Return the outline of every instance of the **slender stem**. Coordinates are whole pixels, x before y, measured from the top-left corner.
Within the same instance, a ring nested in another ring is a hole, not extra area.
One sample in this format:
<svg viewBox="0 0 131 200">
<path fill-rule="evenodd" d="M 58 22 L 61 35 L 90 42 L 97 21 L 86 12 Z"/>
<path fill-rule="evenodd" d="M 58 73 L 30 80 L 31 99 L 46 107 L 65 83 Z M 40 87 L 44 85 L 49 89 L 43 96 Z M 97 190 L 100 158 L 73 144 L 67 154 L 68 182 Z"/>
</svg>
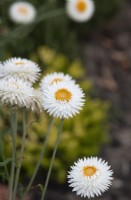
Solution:
<svg viewBox="0 0 131 200">
<path fill-rule="evenodd" d="M 32 26 L 33 25 L 34 25 L 41 22 L 42 21 L 46 20 L 50 18 L 57 17 L 63 14 L 65 14 L 65 10 L 63 9 L 56 9 L 58 10 L 53 10 L 53 11 L 42 14 L 35 19 L 37 20 L 33 20 L 35 21 L 29 26 L 29 24 L 27 28 L 27 26 L 23 25 L 25 26 L 21 26 L 12 31 L 8 34 L 7 35 L 0 38 L 0 47 L 3 48 L 5 44 L 9 43 L 12 39 L 17 38 L 20 36 L 22 37 L 21 34 L 23 32 L 28 28 L 29 28 L 29 29 L 26 35 L 30 33 L 30 29 Z M 32 32 L 32 29 L 31 30 Z"/>
<path fill-rule="evenodd" d="M 56 141 L 54 149 L 51 160 L 48 172 L 45 184 L 44 189 L 42 193 L 42 197 L 41 200 L 44 200 L 46 192 L 48 186 L 49 180 L 51 173 L 53 165 L 53 164 L 55 157 L 58 145 L 60 140 L 60 135 L 61 137 L 62 130 L 64 119 L 62 119 L 60 127 L 58 131 L 58 135 Z"/>
<path fill-rule="evenodd" d="M 9 183 L 9 200 L 12 200 L 12 195 L 13 185 L 14 179 L 15 165 L 14 159 L 15 157 L 13 152 L 12 154 L 12 162 L 11 171 L 11 175 Z"/>
<path fill-rule="evenodd" d="M 4 165 L 4 169 L 6 174 L 7 180 L 9 179 L 9 174 L 7 166 L 8 165 Z M 2 161 L 6 160 L 5 159 L 5 156 L 4 151 L 3 149 L 2 153 L 1 157 L 2 155 Z"/>
<path fill-rule="evenodd" d="M 23 131 L 22 142 L 20 154 L 19 163 L 17 165 L 16 175 L 15 180 L 14 187 L 13 196 L 13 200 L 15 200 L 16 195 L 17 191 L 18 184 L 19 180 L 20 173 L 23 157 L 24 152 L 26 137 L 26 112 L 24 108 L 23 113 Z"/>
<path fill-rule="evenodd" d="M 4 163 L 5 160 L 4 147 L 4 138 L 3 134 L 4 133 L 0 134 L 0 146 L 1 158 Z M 9 179 L 9 174 L 8 170 L 7 165 L 4 165 L 4 168 L 7 179 Z"/>
<path fill-rule="evenodd" d="M 29 183 L 25 192 L 22 198 L 23 200 L 25 196 L 30 189 L 36 176 L 41 163 L 45 152 L 45 147 L 46 149 L 48 139 L 50 135 L 54 120 L 54 118 L 52 118 L 51 121 L 48 132 L 47 133 L 44 144 L 41 151 L 38 161 L 34 170 L 34 172 Z"/>
<path fill-rule="evenodd" d="M 44 13 L 44 14 L 39 16 L 33 23 L 35 24 L 47 19 L 59 16 L 63 14 L 65 14 L 65 10 L 62 8 L 54 10 L 53 10 L 49 12 Z"/>
<path fill-rule="evenodd" d="M 11 132 L 12 140 L 12 157 L 11 172 L 9 182 L 9 200 L 12 200 L 12 196 L 13 188 L 14 180 L 15 166 L 16 150 L 16 139 L 17 125 L 16 126 L 17 122 L 17 118 L 16 115 L 14 116 L 12 107 L 10 108 L 11 116 L 10 122 L 11 124 L 11 128 L 12 134 Z"/>
</svg>

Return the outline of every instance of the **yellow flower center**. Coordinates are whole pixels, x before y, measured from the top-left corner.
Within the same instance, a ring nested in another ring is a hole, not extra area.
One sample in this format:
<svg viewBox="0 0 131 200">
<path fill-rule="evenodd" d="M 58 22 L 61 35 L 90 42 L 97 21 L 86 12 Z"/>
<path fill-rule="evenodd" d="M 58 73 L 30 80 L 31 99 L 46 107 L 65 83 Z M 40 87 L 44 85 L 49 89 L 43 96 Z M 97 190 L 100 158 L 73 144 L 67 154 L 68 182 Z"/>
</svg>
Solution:
<svg viewBox="0 0 131 200">
<path fill-rule="evenodd" d="M 57 78 L 55 79 L 50 83 L 52 84 L 60 82 L 62 82 L 62 79 L 61 78 Z"/>
<path fill-rule="evenodd" d="M 25 7 L 20 7 L 18 11 L 19 11 L 19 13 L 23 14 L 27 14 L 28 13 L 28 9 Z"/>
<path fill-rule="evenodd" d="M 84 12 L 87 8 L 87 3 L 83 0 L 78 0 L 76 4 L 76 7 L 79 12 Z"/>
<path fill-rule="evenodd" d="M 23 65 L 25 63 L 21 61 L 14 63 L 17 65 Z"/>
<path fill-rule="evenodd" d="M 83 167 L 83 175 L 86 176 L 92 176 L 96 173 L 97 169 L 93 166 L 87 166 Z"/>
<path fill-rule="evenodd" d="M 71 92 L 64 88 L 60 89 L 55 93 L 55 95 L 56 100 L 62 101 L 66 101 L 69 102 L 69 100 L 70 100 L 72 96 Z"/>
</svg>

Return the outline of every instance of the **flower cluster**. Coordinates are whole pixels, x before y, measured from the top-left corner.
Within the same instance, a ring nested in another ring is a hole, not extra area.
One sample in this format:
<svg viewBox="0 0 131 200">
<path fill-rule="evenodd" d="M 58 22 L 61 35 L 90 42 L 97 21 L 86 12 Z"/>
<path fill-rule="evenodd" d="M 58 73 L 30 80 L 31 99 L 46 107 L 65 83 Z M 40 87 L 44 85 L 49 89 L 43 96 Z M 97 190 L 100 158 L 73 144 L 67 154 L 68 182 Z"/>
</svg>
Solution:
<svg viewBox="0 0 131 200">
<path fill-rule="evenodd" d="M 40 75 L 40 69 L 37 64 L 29 60 L 20 58 L 12 58 L 0 64 L 0 99 L 2 103 L 13 106 L 24 107 L 33 111 L 41 111 L 44 109 L 48 111 L 50 115 L 53 115 L 53 117 L 64 118 L 69 118 L 73 116 L 80 111 L 84 103 L 84 93 L 72 78 L 72 77 L 61 72 L 57 73 L 53 73 L 46 76 L 42 79 L 40 84 L 40 88 L 36 89 L 33 88 L 32 84 L 36 82 Z"/>
<path fill-rule="evenodd" d="M 33 111 L 42 111 L 43 106 L 42 105 L 42 96 L 41 92 L 33 88 L 32 83 L 35 83 L 38 78 L 39 78 L 40 72 L 40 68 L 33 62 L 29 60 L 20 58 L 12 58 L 0 64 L 0 99 L 3 104 L 5 104 L 13 106 L 24 107 Z"/>
<path fill-rule="evenodd" d="M 95 8 L 93 0 L 66 0 L 66 10 L 67 14 L 71 19 L 76 21 L 79 22 L 84 22 L 89 20 L 92 16 L 94 12 Z M 36 8 L 30 3 L 25 1 L 20 1 L 12 4 L 9 9 L 9 15 L 11 20 L 17 23 L 26 24 L 33 22 L 36 16 L 37 10 L 36 12 Z"/>
</svg>

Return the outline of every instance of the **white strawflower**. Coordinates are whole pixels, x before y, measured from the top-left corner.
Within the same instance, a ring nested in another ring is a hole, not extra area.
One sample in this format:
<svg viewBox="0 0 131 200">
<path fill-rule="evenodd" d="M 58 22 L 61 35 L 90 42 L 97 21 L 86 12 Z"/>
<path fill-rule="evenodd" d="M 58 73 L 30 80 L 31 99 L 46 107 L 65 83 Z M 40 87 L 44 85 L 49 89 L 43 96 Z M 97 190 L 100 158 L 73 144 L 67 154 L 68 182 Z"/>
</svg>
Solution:
<svg viewBox="0 0 131 200">
<path fill-rule="evenodd" d="M 31 3 L 23 1 L 18 1 L 20 2 L 16 2 L 12 4 L 11 5 L 9 9 L 9 15 L 12 21 L 17 22 L 15 23 L 27 24 L 33 22 L 36 16 L 36 10 L 35 8 Z"/>
<path fill-rule="evenodd" d="M 41 91 L 37 90 L 39 89 L 34 89 L 29 82 L 26 82 L 21 79 L 9 78 L 11 79 L 4 80 L 6 79 L 1 79 L 0 82 L 0 101 L 4 104 L 21 107 L 24 107 L 28 109 L 33 111 L 42 112 L 43 110 L 43 100 Z"/>
<path fill-rule="evenodd" d="M 92 16 L 94 12 L 95 8 L 93 0 L 67 0 L 66 8 L 68 16 L 72 19 L 78 22 L 84 22 L 89 20 Z"/>
<path fill-rule="evenodd" d="M 100 196 L 104 191 L 108 190 L 109 187 L 112 183 L 112 176 L 113 172 L 108 164 L 108 163 L 101 159 L 99 159 L 96 157 L 93 157 L 89 158 L 80 159 L 76 162 L 75 162 L 73 166 L 71 166 L 71 169 L 69 173 L 68 178 L 69 186 L 72 187 L 73 187 L 73 191 L 75 191 L 77 195 L 81 195 L 81 197 L 85 197 L 92 198 L 90 197 Z"/>
<path fill-rule="evenodd" d="M 43 92 L 44 90 L 45 89 L 50 85 L 55 84 L 60 82 L 69 81 L 73 81 L 71 76 L 68 75 L 61 72 L 54 72 L 56 73 L 52 73 L 45 76 L 41 81 L 40 87 Z"/>
<path fill-rule="evenodd" d="M 0 78 L 6 78 L 4 79 L 13 78 L 11 77 L 19 79 L 18 78 L 25 80 L 23 81 L 28 81 L 32 83 L 34 83 L 39 77 L 40 73 L 40 69 L 37 64 L 29 60 L 21 58 L 11 58 L 7 60 L 0 65 Z"/>
<path fill-rule="evenodd" d="M 84 94 L 80 87 L 73 82 L 67 81 L 69 82 L 60 82 L 49 86 L 44 90 L 43 95 L 43 105 L 45 110 L 51 115 L 53 115 L 53 117 L 64 118 L 69 118 L 74 116 L 72 115 L 76 115 L 77 112 L 78 114 L 80 109 L 81 110 L 85 100 L 82 98 L 84 98 Z"/>
<path fill-rule="evenodd" d="M 33 111 L 42 112 L 43 110 L 43 103 L 42 92 L 37 89 L 34 89 L 32 93 L 31 102 L 30 110 L 31 109 Z"/>
<path fill-rule="evenodd" d="M 20 79 L 19 79 L 12 78 L 7 80 L 3 79 L 0 80 L 0 101 L 4 104 L 6 104 L 14 106 L 30 108 L 31 103 L 31 99 L 33 91 L 33 89 L 30 84 L 29 82 L 26 82 Z"/>
</svg>

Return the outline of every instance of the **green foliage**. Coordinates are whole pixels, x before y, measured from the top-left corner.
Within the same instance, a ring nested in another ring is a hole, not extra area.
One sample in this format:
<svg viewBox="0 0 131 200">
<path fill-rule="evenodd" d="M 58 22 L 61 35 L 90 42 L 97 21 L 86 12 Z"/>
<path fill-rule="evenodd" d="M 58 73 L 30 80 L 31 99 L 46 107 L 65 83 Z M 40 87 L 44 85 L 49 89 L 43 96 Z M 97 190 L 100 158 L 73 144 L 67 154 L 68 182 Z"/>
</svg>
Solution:
<svg viewBox="0 0 131 200">
<path fill-rule="evenodd" d="M 37 7 L 38 13 L 36 21 L 32 24 L 26 26 L 20 26 L 10 21 L 8 14 L 8 9 L 10 5 L 15 0 L 0 0 L 0 14 L 1 12 L 0 21 L 0 45 L 2 52 L 4 47 L 5 52 L 11 52 L 11 54 L 15 56 L 19 56 L 28 57 L 31 51 L 33 51 L 41 45 L 46 45 L 57 50 L 57 51 L 62 52 L 71 57 L 75 57 L 78 52 L 78 42 L 80 38 L 84 37 L 88 38 L 89 33 L 96 31 L 97 27 L 103 24 L 117 13 L 123 1 L 124 0 L 113 0 L 109 2 L 109 0 L 94 0 L 96 7 L 95 13 L 93 17 L 89 22 L 83 23 L 77 23 L 69 19 L 70 18 L 66 15 L 65 8 L 65 1 L 57 0 L 43 2 L 43 0 L 33 0 L 27 1 L 32 3 Z M 63 14 L 44 20 L 46 13 L 56 11 L 58 11 L 61 7 L 63 10 Z M 5 55 L 0 52 L 1 57 Z"/>
<path fill-rule="evenodd" d="M 86 94 L 86 103 L 82 111 L 77 116 L 72 119 L 65 120 L 61 141 L 59 145 L 57 154 L 55 159 L 53 171 L 53 177 L 60 182 L 64 182 L 66 178 L 67 171 L 72 163 L 79 158 L 85 156 L 97 155 L 100 150 L 102 145 L 108 142 L 107 131 L 108 133 L 107 111 L 108 113 L 109 104 L 98 99 L 91 99 L 90 94 L 93 89 L 92 83 L 84 77 L 85 71 L 80 61 L 75 59 L 72 63 L 64 54 L 58 54 L 50 48 L 44 47 L 40 47 L 36 53 L 31 55 L 31 58 L 42 64 L 43 66 L 44 75 L 50 72 L 58 71 L 62 71 L 71 75 L 79 81 L 79 83 L 84 90 Z M 27 125 L 28 129 L 28 137 L 26 142 L 25 153 L 24 159 L 23 166 L 28 175 L 31 175 L 34 169 L 34 167 L 38 159 L 39 154 L 43 144 L 45 136 L 49 126 L 50 119 L 45 112 L 41 114 L 42 115 L 29 113 L 28 116 L 28 121 Z M 57 134 L 57 130 L 59 126 L 60 120 L 56 119 L 55 122 L 55 126 L 53 127 L 51 136 L 49 140 L 48 146 L 45 153 L 45 156 L 42 163 L 43 168 L 47 171 L 49 164 Z M 6 137 L 6 144 L 9 144 L 5 146 L 7 152 L 10 152 L 10 143 L 8 142 L 11 139 Z M 18 136 L 18 150 L 21 143 L 21 136 Z M 21 135 L 21 131 L 19 129 L 19 134 Z"/>
</svg>

